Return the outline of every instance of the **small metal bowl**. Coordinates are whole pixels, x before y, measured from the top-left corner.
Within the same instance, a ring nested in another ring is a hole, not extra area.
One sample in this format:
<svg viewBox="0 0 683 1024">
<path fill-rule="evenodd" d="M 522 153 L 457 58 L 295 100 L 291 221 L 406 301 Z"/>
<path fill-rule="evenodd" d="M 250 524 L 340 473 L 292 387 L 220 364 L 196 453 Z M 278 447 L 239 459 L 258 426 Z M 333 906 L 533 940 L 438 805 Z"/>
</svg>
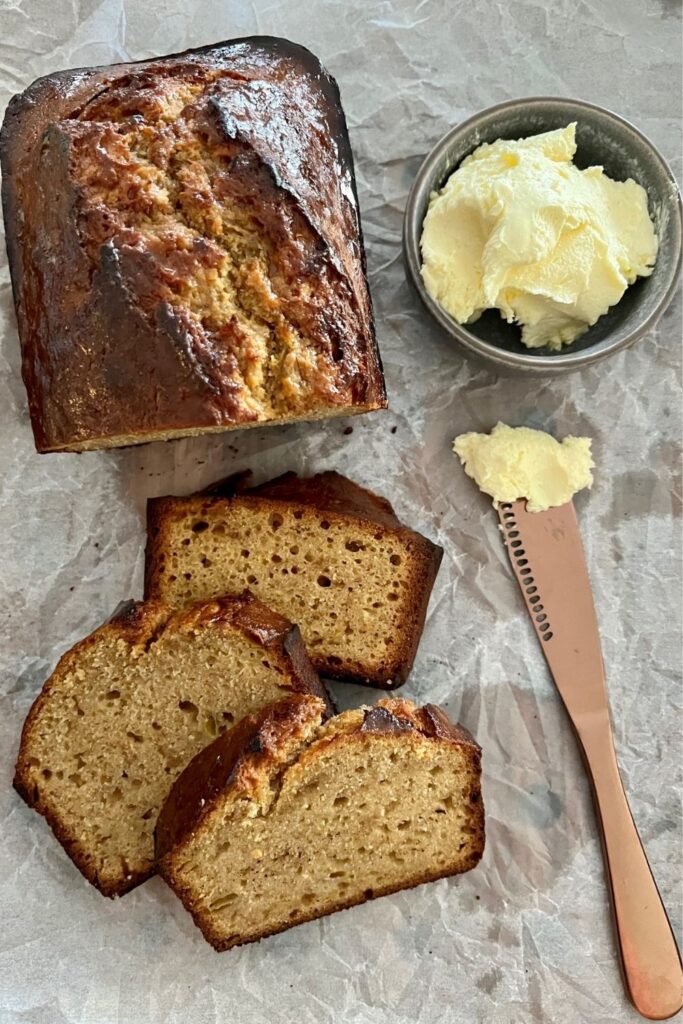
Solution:
<svg viewBox="0 0 683 1024">
<path fill-rule="evenodd" d="M 404 218 L 403 245 L 408 274 L 428 310 L 462 350 L 506 369 L 548 375 L 576 370 L 603 359 L 634 343 L 655 325 L 675 293 L 681 265 L 681 199 L 673 173 L 655 146 L 634 126 L 612 112 L 582 101 L 559 98 L 528 98 L 506 102 L 487 109 L 457 126 L 443 137 L 424 160 L 410 192 Z M 618 180 L 632 178 L 646 189 L 650 213 L 659 239 L 659 251 L 652 276 L 638 279 L 617 303 L 571 346 L 556 354 L 545 348 L 529 350 L 520 341 L 520 327 L 506 323 L 497 310 L 488 310 L 473 325 L 461 326 L 428 294 L 421 277 L 420 236 L 431 193 L 440 189 L 466 156 L 483 143 L 501 138 L 516 139 L 563 127 L 575 121 L 577 125 L 577 152 L 574 163 L 581 168 L 600 164 L 611 178 Z"/>
</svg>

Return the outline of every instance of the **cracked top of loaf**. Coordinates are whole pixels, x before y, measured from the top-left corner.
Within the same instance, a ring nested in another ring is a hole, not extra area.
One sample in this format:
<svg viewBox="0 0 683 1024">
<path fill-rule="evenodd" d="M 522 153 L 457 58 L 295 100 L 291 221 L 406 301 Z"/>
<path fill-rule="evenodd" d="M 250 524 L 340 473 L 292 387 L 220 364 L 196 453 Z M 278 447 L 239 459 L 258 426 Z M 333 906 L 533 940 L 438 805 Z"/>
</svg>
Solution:
<svg viewBox="0 0 683 1024">
<path fill-rule="evenodd" d="M 375 341 L 348 135 L 336 85 L 309 51 L 280 39 L 253 37 L 140 63 L 63 72 L 39 80 L 10 102 L 0 140 L 5 224 L 31 417 L 38 450 L 84 450 L 246 426 L 360 412 L 386 406 L 383 374 Z"/>
</svg>

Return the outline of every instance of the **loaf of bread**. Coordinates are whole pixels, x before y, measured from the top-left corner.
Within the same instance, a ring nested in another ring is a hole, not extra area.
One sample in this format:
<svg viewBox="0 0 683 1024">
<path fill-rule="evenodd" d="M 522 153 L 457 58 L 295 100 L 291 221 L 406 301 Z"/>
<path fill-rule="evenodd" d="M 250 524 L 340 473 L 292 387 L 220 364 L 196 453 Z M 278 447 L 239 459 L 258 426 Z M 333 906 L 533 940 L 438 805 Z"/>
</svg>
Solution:
<svg viewBox="0 0 683 1024">
<path fill-rule="evenodd" d="M 9 103 L 0 139 L 5 227 L 31 418 L 38 451 L 97 449 L 242 427 L 357 413 L 386 406 L 384 381 L 374 334 L 350 147 L 337 87 L 310 51 L 281 39 L 255 36 L 138 63 L 64 71 L 38 80 Z"/>
<path fill-rule="evenodd" d="M 316 708 L 326 708 L 326 695 L 306 656 L 297 628 L 250 596 L 242 596 L 200 604 L 175 614 L 158 602 L 130 604 L 114 618 L 64 655 L 34 704 L 24 725 L 14 784 L 25 801 L 45 817 L 72 860 L 89 881 L 107 896 L 122 895 L 154 872 L 153 832 L 158 813 L 176 777 L 198 751 L 244 716 L 295 691 L 316 693 Z"/>
<path fill-rule="evenodd" d="M 423 629 L 429 597 L 443 550 L 399 522 L 388 502 L 331 471 L 304 479 L 291 473 L 261 486 L 233 493 L 234 481 L 227 481 L 224 494 L 202 494 L 185 498 L 165 497 L 148 502 L 148 543 L 146 561 L 146 595 L 175 606 L 248 587 L 258 598 L 299 623 L 309 655 L 316 669 L 324 676 L 387 688 L 401 684 L 410 673 Z"/>
<path fill-rule="evenodd" d="M 484 819 L 480 788 L 480 750 L 467 731 L 450 723 L 442 711 L 431 704 L 419 709 L 409 701 L 384 699 L 375 708 L 347 711 L 323 724 L 324 704 L 313 696 L 293 696 L 249 718 L 204 749 L 178 777 L 159 816 L 155 838 L 160 873 L 188 909 L 207 940 L 219 951 L 246 943 L 378 896 L 474 868 L 484 848 Z"/>
</svg>

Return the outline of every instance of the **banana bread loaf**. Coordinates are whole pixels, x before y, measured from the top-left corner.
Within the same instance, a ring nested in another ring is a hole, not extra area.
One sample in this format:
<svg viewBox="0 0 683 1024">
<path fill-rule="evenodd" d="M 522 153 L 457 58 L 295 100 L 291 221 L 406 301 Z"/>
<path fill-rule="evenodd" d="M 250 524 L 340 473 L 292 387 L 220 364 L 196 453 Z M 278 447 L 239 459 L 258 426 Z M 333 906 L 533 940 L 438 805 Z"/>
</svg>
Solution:
<svg viewBox="0 0 683 1024">
<path fill-rule="evenodd" d="M 278 38 L 251 37 L 138 63 L 66 71 L 41 78 L 9 103 L 0 139 L 3 205 L 9 258 L 23 357 L 23 370 L 37 449 L 42 452 L 104 448 L 211 431 L 361 412 L 386 406 L 382 370 L 374 334 L 348 134 L 336 84 L 308 50 Z"/>
<path fill-rule="evenodd" d="M 160 874 L 178 895 L 209 942 L 219 951 L 254 940 L 369 899 L 473 868 L 483 855 L 484 819 L 480 790 L 480 750 L 469 734 L 431 704 L 419 709 L 409 701 L 384 699 L 375 707 L 344 712 L 322 725 L 323 703 L 312 696 L 293 696 L 248 718 L 200 752 L 175 782 L 157 822 L 156 845 Z"/>
<path fill-rule="evenodd" d="M 47 821 L 77 867 L 105 896 L 120 895 L 146 879 L 154 870 L 153 830 L 159 811 L 176 776 L 199 750 L 236 721 L 295 690 L 319 694 L 315 707 L 326 708 L 326 695 L 306 656 L 297 628 L 248 595 L 200 604 L 175 614 L 159 602 L 130 603 L 124 611 L 65 654 L 36 700 L 24 725 L 15 778 L 15 788 Z"/>
<path fill-rule="evenodd" d="M 389 688 L 402 684 L 411 670 L 424 625 L 429 598 L 443 550 L 399 522 L 389 502 L 336 473 L 328 472 L 301 479 L 292 472 L 261 486 L 233 493 L 234 479 L 227 481 L 223 494 L 159 498 L 148 502 L 148 541 L 146 561 L 146 594 L 174 606 L 247 587 L 259 598 L 299 623 L 310 659 L 321 674 L 338 679 Z"/>
</svg>

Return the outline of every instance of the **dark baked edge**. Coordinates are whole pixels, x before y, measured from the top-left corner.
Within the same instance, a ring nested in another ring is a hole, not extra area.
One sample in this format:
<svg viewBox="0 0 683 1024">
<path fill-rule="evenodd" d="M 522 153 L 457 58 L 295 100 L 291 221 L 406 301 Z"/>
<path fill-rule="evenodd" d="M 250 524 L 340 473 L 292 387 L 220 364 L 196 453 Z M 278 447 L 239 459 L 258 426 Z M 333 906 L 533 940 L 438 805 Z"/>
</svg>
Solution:
<svg viewBox="0 0 683 1024">
<path fill-rule="evenodd" d="M 234 784 L 241 768 L 255 758 L 263 756 L 258 734 L 271 716 L 286 718 L 287 714 L 296 714 L 296 697 L 266 708 L 215 740 L 195 757 L 176 780 L 158 819 L 162 824 L 163 834 L 154 833 L 157 841 L 158 872 L 180 899 L 207 941 L 219 952 L 256 941 L 380 896 L 412 888 L 420 884 L 465 872 L 479 864 L 485 848 L 485 830 L 484 809 L 481 797 L 481 748 L 463 726 L 451 722 L 441 708 L 430 704 L 418 708 L 404 701 L 385 698 L 372 708 L 364 708 L 364 721 L 355 733 L 416 732 L 427 738 L 452 743 L 464 749 L 476 781 L 470 800 L 471 823 L 476 830 L 472 838 L 473 851 L 469 860 L 454 870 L 421 873 L 404 884 L 386 886 L 355 899 L 338 901 L 322 913 L 305 914 L 294 923 L 267 930 L 254 937 L 235 942 L 228 942 L 213 935 L 207 919 L 190 904 L 189 896 L 181 885 L 175 885 L 172 857 L 183 849 L 203 820 L 215 807 L 225 789 Z M 202 788 L 212 770 L 212 763 L 222 758 L 223 762 L 210 790 Z M 331 745 L 345 738 L 349 733 L 330 736 L 327 742 Z M 240 725 L 241 730 L 231 743 L 230 736 Z M 189 795 L 191 803 L 182 805 Z M 391 710 L 386 705 L 400 705 Z"/>
<path fill-rule="evenodd" d="M 98 642 L 103 635 L 111 634 L 122 639 L 132 647 L 143 644 L 147 647 L 167 629 L 181 630 L 186 626 L 202 627 L 210 622 L 234 625 L 270 651 L 279 651 L 292 667 L 293 693 L 311 693 L 324 701 L 326 717 L 336 710 L 327 691 L 310 664 L 298 628 L 248 593 L 194 604 L 175 612 L 158 601 L 123 602 L 111 618 L 63 654 L 32 704 L 23 725 L 13 781 L 13 788 L 25 802 L 45 819 L 68 856 L 86 879 L 106 897 L 122 896 L 154 875 L 156 870 L 132 871 L 117 884 L 100 881 L 88 862 L 88 853 L 80 848 L 79 838 L 70 834 L 57 812 L 36 797 L 27 771 L 33 724 L 63 674 L 76 667 L 81 653 Z M 283 690 L 291 689 L 283 683 Z"/>
</svg>

